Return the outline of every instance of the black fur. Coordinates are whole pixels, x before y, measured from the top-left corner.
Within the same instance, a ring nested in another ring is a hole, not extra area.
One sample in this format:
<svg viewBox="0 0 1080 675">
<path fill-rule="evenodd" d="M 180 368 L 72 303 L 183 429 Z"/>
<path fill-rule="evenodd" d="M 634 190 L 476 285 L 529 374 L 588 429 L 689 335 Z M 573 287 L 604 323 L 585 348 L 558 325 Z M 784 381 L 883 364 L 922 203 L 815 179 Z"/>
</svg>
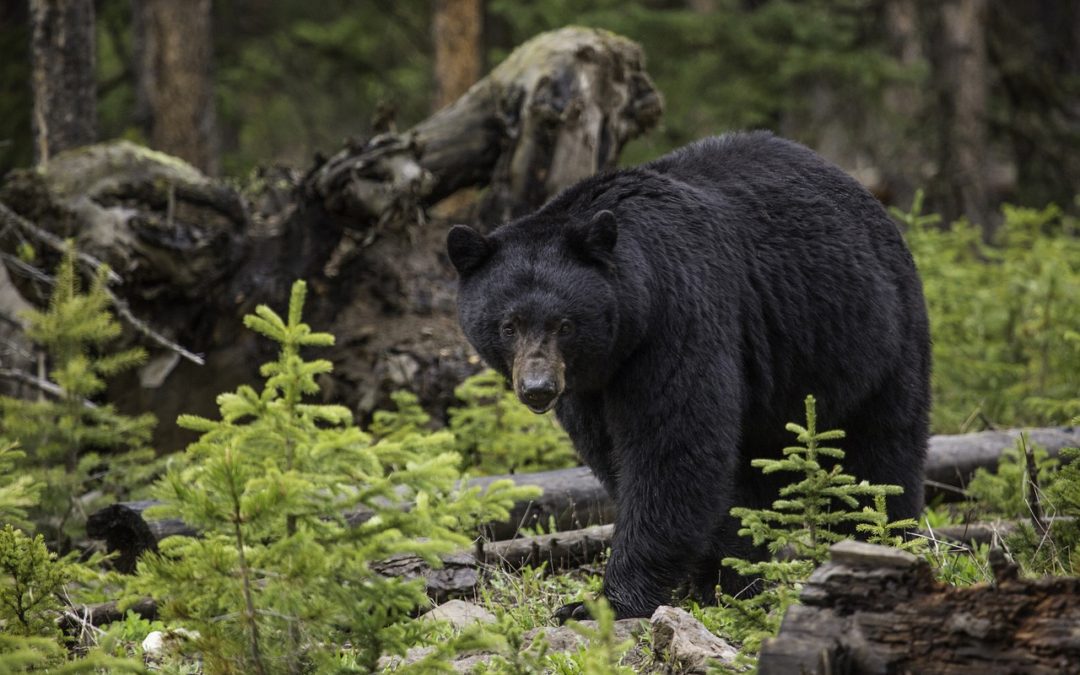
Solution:
<svg viewBox="0 0 1080 675">
<path fill-rule="evenodd" d="M 450 255 L 461 273 L 459 308 L 465 334 L 488 364 L 509 377 L 515 344 L 498 329 L 508 318 L 539 331 L 554 321 L 569 320 L 575 329 L 557 344 L 565 364 L 565 388 L 555 409 L 581 455 L 617 501 L 616 531 L 604 591 L 620 617 L 647 616 L 688 582 L 707 594 L 716 583 L 722 556 L 752 554 L 727 513 L 732 505 L 765 506 L 776 498 L 777 484 L 749 466 L 753 457 L 775 457 L 794 440 L 784 424 L 804 419 L 803 398 L 812 392 L 818 399 L 819 428 L 845 428 L 846 469 L 860 479 L 903 485 L 905 493 L 888 501 L 892 519 L 915 516 L 922 507 L 922 468 L 928 436 L 930 346 L 927 319 L 919 277 L 899 231 L 879 203 L 852 178 L 804 147 L 760 131 L 703 140 L 642 166 L 591 177 L 564 191 L 537 212 L 503 226 L 488 237 L 458 232 L 450 237 Z M 738 591 L 739 580 L 724 578 L 726 590 Z"/>
</svg>

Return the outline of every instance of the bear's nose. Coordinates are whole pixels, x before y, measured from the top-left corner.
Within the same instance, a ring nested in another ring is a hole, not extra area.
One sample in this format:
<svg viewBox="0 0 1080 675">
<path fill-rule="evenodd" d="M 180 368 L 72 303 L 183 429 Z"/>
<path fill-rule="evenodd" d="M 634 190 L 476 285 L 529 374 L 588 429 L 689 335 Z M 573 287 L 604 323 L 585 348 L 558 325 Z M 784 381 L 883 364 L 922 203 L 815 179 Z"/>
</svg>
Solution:
<svg viewBox="0 0 1080 675">
<path fill-rule="evenodd" d="M 534 412 L 539 413 L 548 411 L 558 392 L 554 379 L 547 377 L 530 377 L 523 380 L 520 392 L 520 400 Z"/>
</svg>

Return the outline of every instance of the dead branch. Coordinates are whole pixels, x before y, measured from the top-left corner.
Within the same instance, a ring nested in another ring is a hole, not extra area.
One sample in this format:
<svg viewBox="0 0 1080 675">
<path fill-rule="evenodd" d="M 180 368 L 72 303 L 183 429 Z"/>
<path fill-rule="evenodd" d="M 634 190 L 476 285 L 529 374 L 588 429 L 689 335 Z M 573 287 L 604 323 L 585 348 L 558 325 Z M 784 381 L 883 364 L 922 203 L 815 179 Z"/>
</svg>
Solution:
<svg viewBox="0 0 1080 675">
<path fill-rule="evenodd" d="M 59 399 L 65 399 L 67 394 L 62 387 L 48 380 L 33 375 L 20 370 L 0 367 L 0 378 L 8 379 L 29 385 L 49 395 Z M 92 402 L 84 399 L 82 403 L 85 409 L 95 409 L 98 407 Z"/>
<path fill-rule="evenodd" d="M 14 227 L 32 239 L 62 254 L 67 248 L 66 242 L 53 234 L 39 227 L 9 208 L 4 202 L 0 201 L 0 222 L 9 227 Z M 87 253 L 81 251 L 76 253 L 77 259 L 96 275 L 105 265 L 101 260 Z M 109 268 L 107 278 L 110 283 L 122 283 L 122 278 Z"/>
</svg>

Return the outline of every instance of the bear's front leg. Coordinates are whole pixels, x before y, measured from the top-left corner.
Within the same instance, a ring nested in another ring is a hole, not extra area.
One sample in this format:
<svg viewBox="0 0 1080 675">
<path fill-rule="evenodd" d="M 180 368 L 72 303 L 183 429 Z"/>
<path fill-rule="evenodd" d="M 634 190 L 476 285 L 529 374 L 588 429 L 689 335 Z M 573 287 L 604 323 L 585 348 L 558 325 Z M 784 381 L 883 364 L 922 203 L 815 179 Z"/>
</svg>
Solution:
<svg viewBox="0 0 1080 675">
<path fill-rule="evenodd" d="M 612 552 L 606 568 L 604 593 L 620 618 L 649 616 L 660 604 L 670 604 L 675 590 L 684 586 L 700 564 L 716 555 L 714 534 L 731 506 L 736 472 L 739 413 L 733 402 L 741 399 L 736 395 L 728 397 L 715 390 L 703 392 L 698 384 L 709 379 L 697 377 L 691 382 L 670 382 L 659 393 L 664 399 L 650 398 L 652 409 L 629 402 L 621 424 L 613 425 L 623 431 L 616 438 L 619 475 L 619 496 Z M 630 411 L 645 411 L 629 416 Z"/>
</svg>

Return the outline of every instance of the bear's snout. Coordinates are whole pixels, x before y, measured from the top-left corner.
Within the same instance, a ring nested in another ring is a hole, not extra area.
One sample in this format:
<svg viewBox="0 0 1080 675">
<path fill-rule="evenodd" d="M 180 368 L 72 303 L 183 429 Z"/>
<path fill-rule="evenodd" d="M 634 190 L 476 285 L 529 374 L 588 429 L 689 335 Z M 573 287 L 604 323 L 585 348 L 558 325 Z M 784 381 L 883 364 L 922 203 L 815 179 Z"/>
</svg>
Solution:
<svg viewBox="0 0 1080 675">
<path fill-rule="evenodd" d="M 518 388 L 519 399 L 532 411 L 539 414 L 551 410 L 560 392 L 554 373 L 542 370 L 530 372 L 524 376 Z"/>
<path fill-rule="evenodd" d="M 549 336 L 538 336 L 533 339 L 525 338 L 520 341 L 513 366 L 513 387 L 520 401 L 534 413 L 541 414 L 552 409 L 565 387 L 565 366 L 555 340 Z"/>
</svg>

